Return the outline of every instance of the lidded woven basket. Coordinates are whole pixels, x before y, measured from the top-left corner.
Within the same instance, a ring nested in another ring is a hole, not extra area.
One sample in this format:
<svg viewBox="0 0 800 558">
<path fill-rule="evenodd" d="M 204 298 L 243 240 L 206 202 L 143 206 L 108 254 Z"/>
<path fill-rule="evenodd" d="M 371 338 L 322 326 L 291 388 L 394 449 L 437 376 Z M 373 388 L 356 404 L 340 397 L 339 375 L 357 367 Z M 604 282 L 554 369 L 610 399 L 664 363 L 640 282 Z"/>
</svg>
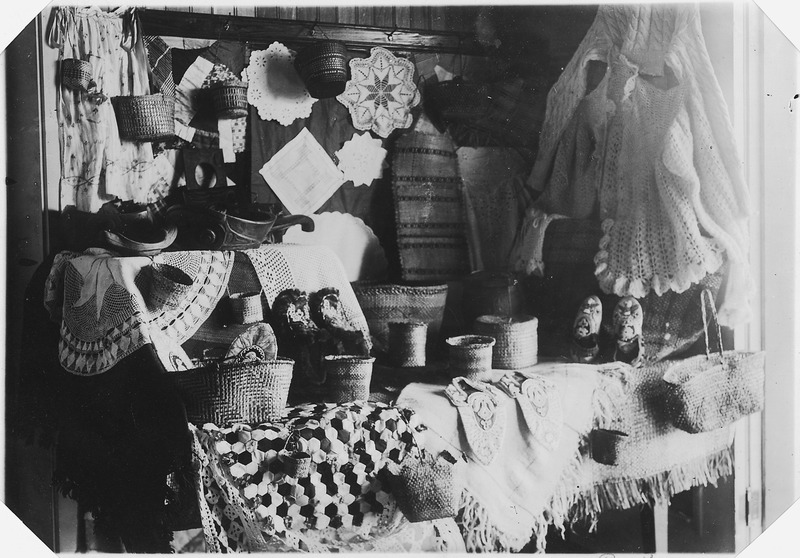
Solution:
<svg viewBox="0 0 800 558">
<path fill-rule="evenodd" d="M 493 348 L 492 367 L 498 369 L 513 369 L 529 367 L 537 363 L 538 357 L 538 319 L 528 315 L 506 316 L 484 315 L 477 318 L 472 330 L 477 334 L 489 336 L 495 338 L 496 342 Z"/>
<path fill-rule="evenodd" d="M 374 357 L 347 355 L 329 355 L 324 358 L 323 368 L 326 376 L 326 385 L 328 392 L 328 399 L 332 402 L 341 403 L 359 400 L 369 400 L 369 390 L 373 369 Z"/>
<path fill-rule="evenodd" d="M 347 50 L 345 44 L 339 41 L 323 40 L 314 43 L 305 47 L 297 53 L 294 64 L 310 95 L 315 98 L 329 98 L 337 96 L 344 91 L 348 80 Z"/>
<path fill-rule="evenodd" d="M 174 135 L 174 98 L 160 94 L 127 96 L 115 96 L 112 101 L 118 125 L 120 138 L 124 140 L 135 141 L 157 141 L 167 139 Z"/>
</svg>

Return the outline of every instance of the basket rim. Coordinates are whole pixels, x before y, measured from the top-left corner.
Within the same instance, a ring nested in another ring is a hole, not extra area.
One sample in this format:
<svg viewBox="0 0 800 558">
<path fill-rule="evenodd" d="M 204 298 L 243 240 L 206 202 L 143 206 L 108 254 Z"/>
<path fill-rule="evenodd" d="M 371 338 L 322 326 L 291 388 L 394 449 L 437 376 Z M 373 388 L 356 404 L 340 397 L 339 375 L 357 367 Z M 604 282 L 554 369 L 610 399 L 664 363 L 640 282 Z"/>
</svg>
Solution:
<svg viewBox="0 0 800 558">
<path fill-rule="evenodd" d="M 481 347 L 492 346 L 496 343 L 496 339 L 490 336 L 470 334 L 462 335 L 450 337 L 446 339 L 446 343 L 452 347 L 460 347 L 477 348 Z"/>
</svg>

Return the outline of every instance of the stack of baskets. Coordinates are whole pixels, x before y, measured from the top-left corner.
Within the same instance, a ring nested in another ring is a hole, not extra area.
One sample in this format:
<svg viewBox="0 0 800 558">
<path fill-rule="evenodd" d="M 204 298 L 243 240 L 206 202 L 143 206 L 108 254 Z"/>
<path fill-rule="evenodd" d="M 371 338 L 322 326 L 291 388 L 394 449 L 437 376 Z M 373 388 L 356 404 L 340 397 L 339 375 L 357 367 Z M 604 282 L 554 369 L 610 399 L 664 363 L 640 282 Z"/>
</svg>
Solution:
<svg viewBox="0 0 800 558">
<path fill-rule="evenodd" d="M 299 51 L 295 58 L 294 64 L 310 95 L 315 98 L 329 98 L 337 96 L 344 91 L 348 80 L 347 46 L 340 41 L 324 40 L 312 44 Z"/>
<path fill-rule="evenodd" d="M 469 273 L 470 266 L 466 235 L 466 221 L 462 193 L 462 183 L 459 175 L 454 143 L 447 135 L 413 131 L 398 139 L 393 154 L 392 166 L 393 172 L 392 183 L 402 278 L 406 281 L 445 281 Z"/>
<path fill-rule="evenodd" d="M 121 139 L 140 142 L 166 140 L 174 135 L 174 98 L 160 94 L 151 95 L 125 96 L 115 96 L 112 100 Z"/>
</svg>

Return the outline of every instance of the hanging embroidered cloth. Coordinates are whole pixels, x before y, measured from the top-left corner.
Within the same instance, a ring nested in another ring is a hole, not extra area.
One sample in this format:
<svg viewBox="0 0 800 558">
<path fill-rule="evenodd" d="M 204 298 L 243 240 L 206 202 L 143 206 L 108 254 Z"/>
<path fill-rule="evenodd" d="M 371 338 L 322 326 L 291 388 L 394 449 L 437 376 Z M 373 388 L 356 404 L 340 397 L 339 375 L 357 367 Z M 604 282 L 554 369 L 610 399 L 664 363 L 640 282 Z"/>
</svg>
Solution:
<svg viewBox="0 0 800 558">
<path fill-rule="evenodd" d="M 120 8 L 108 11 L 95 7 L 55 7 L 48 29 L 48 45 L 59 50 L 59 62 L 70 57 L 90 62 L 96 87 L 102 96 L 71 89 L 62 83 L 57 89 L 57 112 L 61 160 L 60 201 L 62 209 L 70 204 L 82 211 L 96 212 L 106 202 L 117 198 L 144 203 L 154 202 L 166 196 L 170 185 L 154 166 L 151 143 L 121 141 L 113 108 L 109 100 L 112 96 L 149 94 L 148 62 L 135 9 Z"/>
<path fill-rule="evenodd" d="M 359 130 L 371 130 L 385 139 L 395 129 L 409 128 L 414 120 L 410 110 L 420 102 L 420 94 L 413 80 L 414 74 L 414 65 L 407 59 L 396 57 L 389 51 L 381 47 L 373 47 L 369 59 L 350 59 L 351 78 L 347 83 L 345 91 L 335 98 L 349 109 L 354 127 Z"/>
<path fill-rule="evenodd" d="M 355 187 L 363 185 L 370 186 L 375 179 L 381 178 L 384 169 L 388 166 L 386 160 L 387 150 L 382 147 L 382 140 L 373 137 L 368 133 L 360 134 L 354 133 L 351 139 L 346 142 L 335 154 L 338 159 L 338 168 L 344 175 L 344 180 L 352 180 Z"/>
<path fill-rule="evenodd" d="M 266 50 L 252 51 L 249 64 L 243 73 L 243 80 L 248 82 L 248 102 L 257 108 L 260 117 L 264 120 L 275 120 L 286 127 L 298 118 L 308 118 L 316 99 L 310 96 L 293 65 L 295 53 L 279 42 L 273 42 Z"/>
<path fill-rule="evenodd" d="M 547 112 L 540 140 L 540 150 L 527 184 L 543 193 L 535 204 L 546 212 L 581 218 L 591 216 L 603 220 L 603 235 L 595 260 L 595 272 L 603 292 L 641 297 L 652 291 L 659 295 L 668 291 L 682 292 L 719 268 L 726 258 L 732 265 L 719 315 L 722 324 L 732 326 L 748 318 L 751 281 L 747 264 L 748 230 L 747 226 L 748 200 L 726 105 L 711 65 L 702 34 L 697 4 L 670 5 L 602 5 L 590 30 L 548 96 Z M 589 85 L 590 70 L 599 66 L 603 72 L 594 90 Z"/>
</svg>

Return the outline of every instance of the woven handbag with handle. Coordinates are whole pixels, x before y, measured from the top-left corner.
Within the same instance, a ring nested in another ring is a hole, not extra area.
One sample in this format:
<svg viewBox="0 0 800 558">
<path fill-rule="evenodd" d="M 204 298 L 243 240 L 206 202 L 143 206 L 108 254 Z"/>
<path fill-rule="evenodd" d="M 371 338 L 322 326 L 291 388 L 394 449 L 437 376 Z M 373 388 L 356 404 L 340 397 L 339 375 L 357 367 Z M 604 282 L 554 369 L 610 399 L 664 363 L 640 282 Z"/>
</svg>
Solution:
<svg viewBox="0 0 800 558">
<path fill-rule="evenodd" d="M 762 410 L 764 405 L 764 386 L 765 352 L 749 352 L 732 350 L 722 351 L 721 332 L 717 320 L 713 297 L 709 291 L 705 290 L 700 292 L 707 354 L 676 361 L 668 370 L 662 379 L 667 383 L 666 409 L 671 421 L 676 427 L 691 433 L 712 431 L 732 423 L 742 417 Z M 709 323 L 706 305 L 710 306 L 711 318 L 716 330 L 718 342 L 718 352 L 711 353 L 709 338 Z"/>
</svg>

